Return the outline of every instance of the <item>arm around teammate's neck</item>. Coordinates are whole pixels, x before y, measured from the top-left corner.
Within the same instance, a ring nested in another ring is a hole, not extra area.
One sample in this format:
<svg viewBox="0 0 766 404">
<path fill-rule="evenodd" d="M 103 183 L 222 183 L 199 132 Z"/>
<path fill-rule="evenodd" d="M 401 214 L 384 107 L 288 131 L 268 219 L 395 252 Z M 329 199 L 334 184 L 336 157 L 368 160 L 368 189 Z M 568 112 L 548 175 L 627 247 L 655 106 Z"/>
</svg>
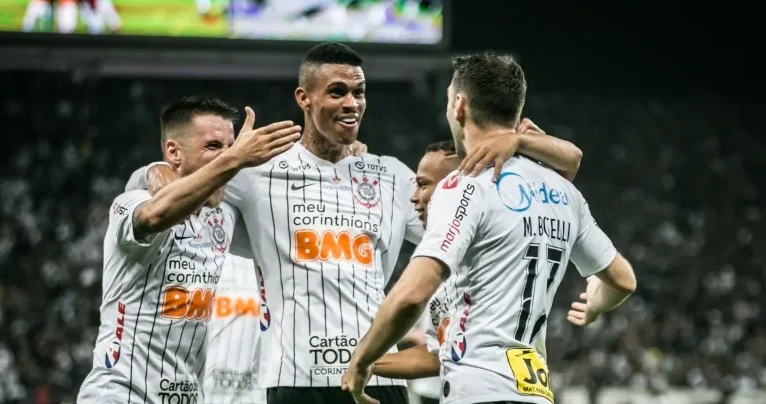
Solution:
<svg viewBox="0 0 766 404">
<path fill-rule="evenodd" d="M 149 200 L 141 205 L 134 213 L 134 229 L 135 237 L 140 238 L 153 233 L 161 232 L 181 222 L 194 213 L 206 202 L 214 192 L 226 184 L 243 166 L 243 161 L 233 153 L 224 152 L 209 163 L 190 175 L 181 178 L 167 185 L 161 189 Z"/>
</svg>

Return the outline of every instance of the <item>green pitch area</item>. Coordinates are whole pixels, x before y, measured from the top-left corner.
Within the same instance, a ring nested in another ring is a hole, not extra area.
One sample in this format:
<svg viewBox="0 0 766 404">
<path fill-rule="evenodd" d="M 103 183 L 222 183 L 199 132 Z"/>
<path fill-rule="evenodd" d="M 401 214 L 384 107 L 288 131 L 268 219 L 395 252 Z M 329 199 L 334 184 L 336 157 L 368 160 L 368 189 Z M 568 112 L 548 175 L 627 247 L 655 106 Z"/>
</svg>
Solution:
<svg viewBox="0 0 766 404">
<path fill-rule="evenodd" d="M 224 37 L 228 35 L 226 16 L 222 12 L 226 7 L 228 0 L 213 0 L 213 16 L 203 17 L 198 14 L 194 0 L 112 0 L 122 21 L 122 27 L 121 34 L 136 35 L 179 36 Z M 26 8 L 29 0 L 0 0 L 0 31 L 20 31 Z M 35 31 L 40 32 L 50 32 L 51 20 L 37 23 Z M 81 16 L 78 20 L 77 33 L 88 33 Z"/>
</svg>

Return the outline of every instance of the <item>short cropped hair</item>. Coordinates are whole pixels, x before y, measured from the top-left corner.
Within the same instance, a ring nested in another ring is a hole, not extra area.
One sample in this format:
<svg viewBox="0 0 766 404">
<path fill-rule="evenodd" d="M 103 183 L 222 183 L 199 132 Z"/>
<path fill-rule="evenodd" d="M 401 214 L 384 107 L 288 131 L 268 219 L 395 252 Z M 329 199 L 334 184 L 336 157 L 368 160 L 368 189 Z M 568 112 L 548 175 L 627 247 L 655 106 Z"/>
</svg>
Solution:
<svg viewBox="0 0 766 404">
<path fill-rule="evenodd" d="M 467 95 L 472 119 L 479 126 L 486 124 L 500 124 L 510 126 L 515 126 L 519 118 L 526 98 L 527 84 L 523 70 L 513 57 L 509 55 L 498 55 L 491 52 L 487 52 L 454 57 L 452 64 L 454 70 L 453 81 L 453 88 L 455 92 L 462 91 Z"/>
<path fill-rule="evenodd" d="M 455 144 L 453 140 L 446 140 L 432 143 L 426 146 L 425 153 L 439 152 L 442 151 L 448 156 L 457 154 Z"/>
<path fill-rule="evenodd" d="M 362 66 L 363 61 L 360 55 L 345 44 L 332 42 L 328 42 L 319 44 L 313 47 L 307 52 L 302 61 L 299 70 L 299 84 L 302 88 L 307 86 L 314 70 L 318 67 L 325 64 L 335 64 L 348 65 L 358 67 Z"/>
<path fill-rule="evenodd" d="M 236 108 L 219 99 L 214 97 L 192 96 L 188 96 L 179 99 L 168 104 L 161 109 L 160 120 L 162 144 L 168 139 L 178 135 L 178 129 L 191 122 L 194 117 L 201 115 L 214 115 L 233 122 L 237 118 L 238 112 Z"/>
</svg>

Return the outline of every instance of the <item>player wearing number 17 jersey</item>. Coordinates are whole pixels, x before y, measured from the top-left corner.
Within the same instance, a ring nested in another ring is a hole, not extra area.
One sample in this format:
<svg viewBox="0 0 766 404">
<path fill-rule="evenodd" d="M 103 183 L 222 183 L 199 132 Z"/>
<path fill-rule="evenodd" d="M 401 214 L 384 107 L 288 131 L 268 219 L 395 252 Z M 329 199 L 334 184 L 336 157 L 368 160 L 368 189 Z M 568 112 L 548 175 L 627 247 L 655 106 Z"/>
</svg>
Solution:
<svg viewBox="0 0 766 404">
<path fill-rule="evenodd" d="M 629 264 L 619 255 L 606 235 L 596 225 L 583 197 L 573 185 L 549 169 L 525 157 L 517 156 L 507 161 L 497 182 L 493 182 L 488 170 L 474 178 L 452 174 L 437 186 L 428 211 L 428 228 L 408 267 L 381 307 L 369 332 L 358 346 L 344 380 L 356 398 L 363 400 L 363 386 L 371 364 L 415 322 L 428 300 L 451 273 L 457 276 L 458 299 L 441 350 L 442 404 L 499 403 L 520 403 L 541 404 L 554 402 L 545 357 L 546 320 L 557 288 L 570 258 L 582 276 L 598 276 L 599 288 L 591 288 L 588 304 L 592 313 L 600 313 L 621 303 L 635 288 L 635 278 Z M 481 54 L 455 58 L 453 80 L 448 91 L 448 118 L 459 151 L 470 150 L 481 138 L 517 125 L 525 97 L 526 83 L 521 68 L 511 57 Z"/>
<path fill-rule="evenodd" d="M 269 404 L 306 402 L 340 404 L 350 402 L 352 398 L 338 388 L 352 351 L 368 328 L 383 299 L 383 289 L 391 274 L 404 238 L 417 243 L 424 230 L 408 199 L 413 193 L 413 172 L 396 158 L 367 154 L 352 156 L 348 147 L 355 142 L 366 105 L 366 87 L 361 58 L 344 44 L 330 43 L 317 45 L 308 52 L 300 68 L 299 88 L 295 92 L 296 100 L 304 112 L 305 128 L 300 145 L 262 166 L 240 172 L 227 186 L 225 200 L 239 209 L 247 229 L 263 289 L 262 312 L 267 314 L 263 327 L 259 383 L 268 389 Z M 388 404 L 407 402 L 404 382 L 374 376 L 370 394 Z M 512 142 L 500 137 L 500 141 L 488 151 L 506 153 Z M 496 158 L 489 152 L 490 162 Z"/>
</svg>

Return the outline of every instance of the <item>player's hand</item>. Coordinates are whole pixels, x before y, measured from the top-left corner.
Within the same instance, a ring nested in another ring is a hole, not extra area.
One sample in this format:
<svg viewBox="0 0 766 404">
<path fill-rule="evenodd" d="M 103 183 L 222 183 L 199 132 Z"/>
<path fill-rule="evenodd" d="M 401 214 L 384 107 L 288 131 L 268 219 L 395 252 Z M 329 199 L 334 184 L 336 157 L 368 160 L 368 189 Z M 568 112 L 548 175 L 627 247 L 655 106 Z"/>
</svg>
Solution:
<svg viewBox="0 0 766 404">
<path fill-rule="evenodd" d="M 179 176 L 168 164 L 156 164 L 149 168 L 146 174 L 147 185 L 147 189 L 150 194 L 154 195 L 165 186 L 179 178 Z"/>
<path fill-rule="evenodd" d="M 515 154 L 519 146 L 519 141 L 518 137 L 514 131 L 507 132 L 483 139 L 479 142 L 472 149 L 462 161 L 459 168 L 464 175 L 476 176 L 488 166 L 494 165 L 493 182 L 497 181 L 501 173 L 504 163 Z"/>
<path fill-rule="evenodd" d="M 583 302 L 573 302 L 567 316 L 567 320 L 572 324 L 583 327 L 589 325 L 597 319 L 600 313 L 593 310 L 593 298 L 601 286 L 601 282 L 596 276 L 592 276 L 587 279 L 587 285 L 585 293 L 580 293 L 580 298 Z"/>
<path fill-rule="evenodd" d="M 344 391 L 350 392 L 356 404 L 379 404 L 381 403 L 368 395 L 363 391 L 367 383 L 372 376 L 372 368 L 368 367 L 360 368 L 356 363 L 352 361 L 342 378 L 341 387 Z"/>
<path fill-rule="evenodd" d="M 359 141 L 355 141 L 350 147 L 349 145 L 349 151 L 350 155 L 357 157 L 361 156 L 362 154 L 367 152 L 367 145 Z"/>
<path fill-rule="evenodd" d="M 243 166 L 258 166 L 270 160 L 274 157 L 290 149 L 301 136 L 301 126 L 294 125 L 292 121 L 283 121 L 271 124 L 257 129 L 253 129 L 255 122 L 255 116 L 254 112 L 250 107 L 246 107 L 246 119 L 240 132 L 230 151 L 240 159 Z"/>
<path fill-rule="evenodd" d="M 516 132 L 520 134 L 537 134 L 546 135 L 545 131 L 540 128 L 529 119 L 527 118 L 523 118 L 517 127 Z"/>
</svg>

